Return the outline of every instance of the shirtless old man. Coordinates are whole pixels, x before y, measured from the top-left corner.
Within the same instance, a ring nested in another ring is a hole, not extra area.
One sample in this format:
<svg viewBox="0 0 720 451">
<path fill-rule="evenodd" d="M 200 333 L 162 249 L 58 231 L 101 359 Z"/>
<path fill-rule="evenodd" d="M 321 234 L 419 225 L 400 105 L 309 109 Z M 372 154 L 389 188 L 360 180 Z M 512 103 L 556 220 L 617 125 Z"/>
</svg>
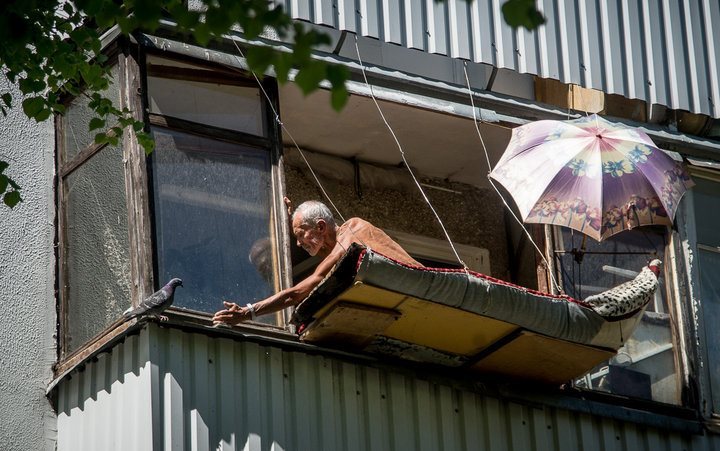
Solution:
<svg viewBox="0 0 720 451">
<path fill-rule="evenodd" d="M 213 323 L 234 325 L 253 319 L 257 316 L 272 313 L 300 303 L 324 278 L 341 258 L 352 243 L 362 244 L 395 260 L 412 265 L 420 265 L 383 231 L 364 220 L 356 217 L 348 220 L 338 227 L 332 214 L 326 205 L 318 201 L 307 201 L 298 206 L 292 214 L 292 231 L 298 245 L 312 256 L 318 256 L 323 258 L 313 273 L 302 281 L 263 300 L 242 306 L 230 301 L 224 301 L 225 309 L 216 312 L 213 318 Z"/>
</svg>

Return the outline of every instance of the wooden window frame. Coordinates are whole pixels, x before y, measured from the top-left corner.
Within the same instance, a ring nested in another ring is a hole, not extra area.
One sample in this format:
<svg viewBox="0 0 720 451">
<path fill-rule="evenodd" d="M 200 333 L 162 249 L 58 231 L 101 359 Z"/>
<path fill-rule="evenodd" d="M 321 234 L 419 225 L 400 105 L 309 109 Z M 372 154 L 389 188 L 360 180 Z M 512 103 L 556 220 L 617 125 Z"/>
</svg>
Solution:
<svg viewBox="0 0 720 451">
<path fill-rule="evenodd" d="M 283 151 L 279 119 L 272 110 L 279 111 L 277 82 L 269 77 L 260 82 L 271 99 L 272 109 L 266 98 L 262 97 L 266 135 L 261 136 L 204 125 L 172 117 L 149 113 L 147 91 L 148 66 L 144 63 L 149 50 L 121 39 L 108 46 L 109 64 L 117 64 L 119 74 L 117 82 L 120 90 L 120 109 L 126 108 L 133 112 L 133 118 L 146 123 L 146 130 L 153 125 L 210 138 L 265 149 L 270 155 L 271 207 L 270 219 L 276 242 L 274 258 L 279 262 L 275 290 L 292 286 L 292 272 L 289 237 L 290 229 L 283 200 L 285 189 L 283 162 Z M 128 306 L 134 306 L 157 289 L 156 282 L 157 266 L 153 223 L 149 163 L 149 158 L 140 144 L 132 127 L 126 127 L 120 145 L 123 151 L 125 166 L 125 189 L 128 219 L 128 229 L 131 282 Z M 68 351 L 68 313 L 67 230 L 67 198 L 66 178 L 108 145 L 91 143 L 65 162 L 65 121 L 59 116 L 55 119 L 56 152 L 57 264 L 58 277 L 57 282 L 58 338 L 56 371 L 71 362 L 90 354 L 100 345 L 126 329 L 121 317 L 106 327 L 95 336 L 72 351 Z M 253 78 L 239 71 L 205 64 L 199 61 L 153 51 L 152 54 L 203 67 L 197 71 L 185 69 L 170 76 L 170 78 L 242 86 L 259 87 Z M 210 323 L 210 314 L 190 312 L 179 317 L 193 321 Z M 279 328 L 289 329 L 290 308 L 277 316 Z M 278 326 L 256 324 L 277 331 Z M 168 71 L 153 74 L 153 76 L 168 75 Z M 67 98 L 64 103 L 69 104 L 73 98 Z"/>
<path fill-rule="evenodd" d="M 68 292 L 69 292 L 66 245 L 68 241 L 67 232 L 67 203 L 68 195 L 66 181 L 67 177 L 108 146 L 108 143 L 99 144 L 92 142 L 82 149 L 70 160 L 65 161 L 65 120 L 60 116 L 55 116 L 56 164 L 56 205 L 57 219 L 56 254 L 57 260 L 56 267 L 58 276 L 56 282 L 58 322 L 56 334 L 58 363 L 73 355 L 82 354 L 84 349 L 91 343 L 95 341 L 97 337 L 81 345 L 74 352 L 68 352 Z M 127 57 L 117 41 L 107 47 L 103 52 L 108 58 L 107 66 L 117 65 L 119 76 L 118 82 L 122 98 L 123 88 L 122 74 L 124 61 Z M 74 97 L 63 98 L 63 103 L 66 107 L 70 105 Z M 104 328 L 100 335 L 116 326 L 116 322 Z M 115 123 L 105 127 L 104 131 L 108 131 L 119 124 Z"/>
<path fill-rule="evenodd" d="M 278 291 L 292 285 L 292 267 L 290 253 L 290 225 L 285 213 L 286 209 L 283 200 L 286 191 L 283 164 L 283 148 L 279 121 L 272 109 L 279 112 L 278 90 L 276 80 L 268 77 L 260 81 L 261 85 L 247 73 L 219 66 L 209 65 L 203 62 L 173 54 L 167 54 L 147 49 L 141 56 L 140 70 L 143 83 L 143 103 L 146 114 L 143 120 L 149 126 L 156 126 L 206 138 L 259 148 L 269 152 L 270 164 L 271 205 L 270 220 L 276 244 L 274 257 L 278 263 L 278 272 L 274 289 Z M 265 96 L 261 96 L 265 126 L 265 136 L 261 136 L 234 130 L 216 127 L 157 113 L 150 113 L 147 80 L 149 76 L 179 80 L 214 83 L 257 88 L 265 91 L 272 102 L 272 108 Z M 197 66 L 197 70 L 184 68 L 179 72 L 164 70 L 147 70 L 146 55 L 153 55 L 167 59 Z M 151 228 L 150 264 L 155 275 L 158 271 L 156 243 L 152 221 L 154 217 L 148 210 Z M 291 308 L 277 314 L 277 326 L 260 323 L 252 323 L 262 327 L 288 329 Z M 148 174 L 149 157 L 145 166 L 145 181 L 144 190 L 152 203 L 151 178 Z"/>
<path fill-rule="evenodd" d="M 674 289 L 676 268 L 669 264 L 666 268 L 667 279 L 664 286 L 668 312 L 662 313 L 669 316 L 673 359 L 678 386 L 677 385 L 678 408 L 686 408 L 697 409 L 697 404 L 685 396 L 686 374 L 686 367 L 679 355 L 683 338 L 676 326 L 678 320 L 677 316 L 682 314 L 677 307 L 678 302 L 676 290 Z M 562 254 L 557 244 L 557 235 L 562 232 L 559 226 L 548 226 L 546 228 L 547 244 L 546 251 L 555 276 L 560 283 L 562 276 L 558 259 Z M 576 387 L 583 392 L 590 393 L 600 399 L 604 397 L 610 399 L 620 395 L 591 388 Z M 665 255 L 671 255 L 673 251 L 673 241 L 672 232 L 669 228 L 666 232 Z M 639 398 L 627 397 L 630 403 L 638 402 L 649 405 L 667 405 L 660 401 L 652 400 L 643 400 Z M 648 255 L 653 255 L 649 251 Z"/>
</svg>

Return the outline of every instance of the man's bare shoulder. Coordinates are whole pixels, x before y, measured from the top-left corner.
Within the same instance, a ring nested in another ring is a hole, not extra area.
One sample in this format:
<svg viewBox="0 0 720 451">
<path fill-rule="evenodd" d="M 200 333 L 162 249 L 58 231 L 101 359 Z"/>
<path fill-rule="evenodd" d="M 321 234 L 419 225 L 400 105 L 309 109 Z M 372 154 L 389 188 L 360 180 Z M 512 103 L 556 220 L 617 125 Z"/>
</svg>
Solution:
<svg viewBox="0 0 720 451">
<path fill-rule="evenodd" d="M 372 224 L 365 220 L 361 218 L 357 217 L 353 217 L 348 219 L 339 227 L 345 227 L 343 228 L 352 227 L 350 228 L 365 227 L 372 226 Z"/>
</svg>

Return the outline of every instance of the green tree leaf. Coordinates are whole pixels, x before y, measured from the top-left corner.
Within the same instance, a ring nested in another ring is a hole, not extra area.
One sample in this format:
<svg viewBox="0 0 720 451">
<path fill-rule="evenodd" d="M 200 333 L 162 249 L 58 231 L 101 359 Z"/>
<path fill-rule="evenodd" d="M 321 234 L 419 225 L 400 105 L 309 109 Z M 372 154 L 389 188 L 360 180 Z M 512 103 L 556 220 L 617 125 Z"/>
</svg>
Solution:
<svg viewBox="0 0 720 451">
<path fill-rule="evenodd" d="M 11 191 L 5 194 L 3 198 L 4 203 L 8 206 L 8 207 L 13 208 L 22 200 L 19 191 L 15 190 L 16 191 Z"/>
<path fill-rule="evenodd" d="M 288 79 L 289 72 L 292 67 L 293 58 L 291 54 L 282 52 L 277 52 L 273 63 L 277 80 L 282 84 L 286 83 Z"/>
<path fill-rule="evenodd" d="M 344 84 L 332 88 L 331 93 L 331 106 L 338 112 L 342 110 L 347 103 L 349 96 L 347 89 Z"/>
<path fill-rule="evenodd" d="M 311 61 L 301 67 L 295 78 L 295 81 L 305 95 L 307 95 L 318 87 L 320 83 L 325 77 L 325 63 L 317 61 Z"/>
<path fill-rule="evenodd" d="M 507 0 L 502 7 L 502 12 L 505 20 L 511 27 L 516 28 L 522 26 L 529 30 L 533 30 L 539 26 L 545 23 L 545 19 L 539 11 L 537 10 L 535 0 Z"/>
<path fill-rule="evenodd" d="M 9 93 L 4 93 L 1 98 L 4 105 L 8 107 L 8 108 L 12 108 L 12 95 Z"/>
<path fill-rule="evenodd" d="M 91 131 L 105 127 L 106 121 L 100 118 L 96 117 L 92 119 L 91 120 L 89 124 L 89 130 Z"/>
<path fill-rule="evenodd" d="M 105 144 L 109 143 L 109 138 L 107 134 L 105 133 L 97 133 L 94 138 L 94 142 L 97 144 Z"/>
<path fill-rule="evenodd" d="M 43 80 L 37 80 L 29 78 L 24 78 L 19 81 L 18 85 L 21 91 L 25 94 L 36 93 L 42 91 L 47 86 Z"/>
<path fill-rule="evenodd" d="M 34 117 L 37 122 L 42 122 L 48 119 L 52 113 L 52 110 L 49 108 L 44 108 L 37 114 Z"/>
<path fill-rule="evenodd" d="M 22 103 L 23 111 L 30 118 L 36 118 L 45 107 L 45 100 L 41 97 L 33 97 L 25 99 Z"/>
<path fill-rule="evenodd" d="M 155 144 L 154 140 L 151 135 L 145 132 L 139 132 L 136 135 L 139 143 L 143 148 L 146 154 L 146 155 L 150 155 L 154 151 Z"/>
<path fill-rule="evenodd" d="M 246 54 L 247 62 L 251 70 L 260 76 L 265 73 L 265 72 L 274 59 L 275 53 L 271 48 L 265 47 L 254 47 L 247 49 Z"/>
</svg>

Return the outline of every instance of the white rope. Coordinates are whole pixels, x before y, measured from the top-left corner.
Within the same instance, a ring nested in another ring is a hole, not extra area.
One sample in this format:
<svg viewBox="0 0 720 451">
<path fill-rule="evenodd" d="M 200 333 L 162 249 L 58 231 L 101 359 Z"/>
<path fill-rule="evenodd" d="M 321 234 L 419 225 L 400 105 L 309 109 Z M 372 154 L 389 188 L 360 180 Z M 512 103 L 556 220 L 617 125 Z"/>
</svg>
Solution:
<svg viewBox="0 0 720 451">
<path fill-rule="evenodd" d="M 460 257 L 443 223 L 435 209 L 432 205 L 421 185 L 412 170 L 407 160 L 403 149 L 394 131 L 388 122 L 374 94 L 373 86 L 369 83 L 359 49 L 357 36 L 355 33 L 355 47 L 363 78 L 366 85 L 369 89 L 371 97 L 385 125 L 390 132 L 396 144 L 405 165 L 413 180 L 425 201 L 430 208 L 438 222 L 456 258 L 467 273 L 468 267 Z"/>
<path fill-rule="evenodd" d="M 496 192 L 509 212 L 525 233 L 534 247 L 537 251 L 546 265 L 552 282 L 557 291 L 563 293 L 552 271 L 549 263 L 545 256 L 533 239 L 531 235 L 522 222 L 516 215 L 500 191 L 495 184 L 490 176 L 492 169 L 487 149 L 479 127 L 473 93 L 471 88 L 467 71 L 467 62 L 463 62 L 464 73 L 472 108 L 473 116 L 473 121 L 484 152 L 487 163 L 488 169 L 487 177 L 489 182 Z"/>
<path fill-rule="evenodd" d="M 334 209 L 340 219 L 345 223 L 345 219 L 324 188 L 318 177 L 301 149 L 288 129 L 280 119 L 279 114 L 275 108 L 273 103 L 256 74 L 251 69 L 251 73 L 255 79 L 274 115 L 276 122 L 280 125 L 282 129 L 290 138 L 293 144 L 300 154 L 321 191 L 324 196 Z M 242 58 L 246 59 L 244 54 L 234 39 L 233 41 L 234 45 Z"/>
<path fill-rule="evenodd" d="M 312 175 L 317 185 L 327 200 L 331 205 L 343 223 L 347 221 L 346 220 L 326 191 L 302 150 L 299 146 L 290 132 L 280 119 L 279 114 L 275 108 L 270 97 L 254 71 L 250 70 L 273 113 L 276 121 L 290 138 L 293 144 L 300 154 L 302 158 Z M 370 247 L 352 230 L 352 227 L 348 227 L 348 230 L 354 238 L 355 237 L 358 243 L 366 247 Z M 234 45 L 242 58 L 246 59 L 244 54 L 234 39 L 233 41 Z M 339 240 L 337 243 L 347 251 Z"/>
</svg>

